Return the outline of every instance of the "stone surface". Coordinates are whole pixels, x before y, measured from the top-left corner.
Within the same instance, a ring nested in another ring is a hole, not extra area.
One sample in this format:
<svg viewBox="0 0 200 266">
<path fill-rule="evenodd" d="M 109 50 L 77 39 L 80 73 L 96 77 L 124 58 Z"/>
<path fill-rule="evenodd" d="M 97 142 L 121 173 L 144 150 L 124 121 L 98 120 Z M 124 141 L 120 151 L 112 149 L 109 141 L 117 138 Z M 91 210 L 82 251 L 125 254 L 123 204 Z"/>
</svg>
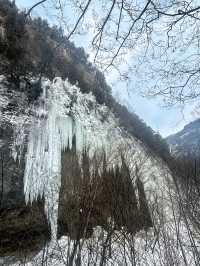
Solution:
<svg viewBox="0 0 200 266">
<path fill-rule="evenodd" d="M 9 124 L 5 124 L 0 126 L 0 137 L 1 141 L 0 152 L 0 257 L 4 257 L 3 264 L 9 264 L 9 261 L 18 260 L 16 259 L 23 260 L 26 258 L 30 258 L 42 249 L 50 238 L 50 230 L 44 211 L 44 204 L 43 200 L 38 201 L 27 205 L 25 204 L 23 184 L 24 161 L 23 159 L 19 165 L 19 162 L 15 162 L 11 155 L 11 149 L 13 134 L 12 126 Z"/>
</svg>

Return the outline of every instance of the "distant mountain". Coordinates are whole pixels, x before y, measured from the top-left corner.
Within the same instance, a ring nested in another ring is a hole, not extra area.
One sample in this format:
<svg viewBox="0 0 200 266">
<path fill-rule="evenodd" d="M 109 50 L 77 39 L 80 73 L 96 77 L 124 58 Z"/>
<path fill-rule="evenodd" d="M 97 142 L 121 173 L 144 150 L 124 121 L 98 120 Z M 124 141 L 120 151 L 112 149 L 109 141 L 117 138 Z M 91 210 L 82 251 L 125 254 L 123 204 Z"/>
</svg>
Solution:
<svg viewBox="0 0 200 266">
<path fill-rule="evenodd" d="M 200 119 L 198 119 L 188 124 L 179 132 L 175 134 L 171 135 L 166 138 L 166 140 L 170 147 L 171 152 L 176 155 L 184 155 L 191 154 L 195 155 L 195 156 L 200 154 Z"/>
</svg>

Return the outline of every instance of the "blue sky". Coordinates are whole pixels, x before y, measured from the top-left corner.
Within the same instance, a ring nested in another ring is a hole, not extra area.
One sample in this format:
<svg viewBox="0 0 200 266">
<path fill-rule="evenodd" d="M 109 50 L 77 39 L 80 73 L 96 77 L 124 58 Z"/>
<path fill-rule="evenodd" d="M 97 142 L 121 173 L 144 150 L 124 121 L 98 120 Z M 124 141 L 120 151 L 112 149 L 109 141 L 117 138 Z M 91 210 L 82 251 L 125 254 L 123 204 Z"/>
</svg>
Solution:
<svg viewBox="0 0 200 266">
<path fill-rule="evenodd" d="M 170 134 L 172 134 L 182 129 L 185 124 L 196 118 L 193 112 L 194 106 L 192 103 L 186 105 L 184 109 L 180 108 L 166 108 L 162 107 L 160 99 L 149 99 L 142 97 L 133 83 L 129 83 L 129 89 L 127 89 L 126 84 L 118 80 L 115 72 L 111 71 L 105 75 L 108 82 L 113 88 L 113 93 L 120 102 L 124 104 L 128 107 L 130 111 L 134 111 L 150 126 L 156 131 L 160 133 L 164 137 Z M 77 46 L 83 46 L 87 52 L 87 53 L 91 54 L 90 44 L 88 34 L 81 36 L 75 35 L 72 39 Z M 48 20 L 52 25 L 56 19 L 53 14 L 49 14 L 49 10 L 41 8 L 35 9 L 33 15 L 46 17 L 48 12 Z M 16 0 L 16 4 L 21 8 L 28 8 L 38 1 L 36 0 Z M 72 25 L 73 25 L 74 19 L 70 10 L 68 7 L 66 16 Z M 62 22 L 60 22 L 62 25 L 63 26 Z"/>
</svg>

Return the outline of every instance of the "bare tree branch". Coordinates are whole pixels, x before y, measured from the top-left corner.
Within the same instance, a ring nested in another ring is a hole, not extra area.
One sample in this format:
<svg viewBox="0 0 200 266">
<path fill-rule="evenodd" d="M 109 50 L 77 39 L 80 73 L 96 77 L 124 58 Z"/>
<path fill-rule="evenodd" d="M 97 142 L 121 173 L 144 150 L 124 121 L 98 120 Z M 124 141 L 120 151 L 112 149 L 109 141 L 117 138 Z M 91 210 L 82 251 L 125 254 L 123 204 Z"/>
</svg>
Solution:
<svg viewBox="0 0 200 266">
<path fill-rule="evenodd" d="M 31 16 L 30 15 L 34 8 L 35 8 L 43 3 L 47 1 L 48 0 L 42 0 L 40 1 L 35 4 L 29 9 L 25 15 L 25 17 Z"/>
<path fill-rule="evenodd" d="M 116 0 L 113 0 L 112 5 L 103 23 L 103 24 L 98 32 L 94 37 L 92 42 L 93 46 L 95 43 L 95 46 L 98 41 L 97 50 L 94 58 L 94 62 L 95 62 L 100 48 L 102 40 L 103 32 L 106 25 L 110 17 L 116 2 Z"/>
<path fill-rule="evenodd" d="M 70 33 L 67 38 L 69 40 L 72 35 L 73 35 L 76 30 L 76 29 L 78 26 L 80 22 L 84 16 L 91 2 L 91 0 L 88 0 L 88 1 L 85 7 L 77 21 L 74 27 Z"/>
<path fill-rule="evenodd" d="M 112 66 L 114 61 L 119 54 L 120 51 L 127 39 L 131 33 L 131 32 L 133 29 L 137 21 L 140 20 L 143 15 L 147 9 L 151 1 L 152 0 L 148 0 L 148 1 L 144 8 L 140 14 L 134 21 L 125 37 L 124 37 L 122 42 L 117 50 L 117 51 L 113 57 L 110 63 L 106 68 L 106 70 L 111 66 Z"/>
<path fill-rule="evenodd" d="M 157 8 L 156 4 L 151 0 L 152 1 L 150 1 L 156 11 L 160 14 L 171 17 L 186 15 L 190 15 L 190 14 L 195 12 L 199 10 L 200 10 L 200 6 L 197 7 L 189 10 L 187 11 L 186 11 L 179 9 L 177 13 L 168 13 L 164 12 Z"/>
<path fill-rule="evenodd" d="M 122 13 L 124 5 L 124 0 L 121 1 L 121 5 L 119 19 L 117 26 L 117 29 L 116 40 L 118 40 L 119 34 L 120 25 L 122 16 Z"/>
</svg>

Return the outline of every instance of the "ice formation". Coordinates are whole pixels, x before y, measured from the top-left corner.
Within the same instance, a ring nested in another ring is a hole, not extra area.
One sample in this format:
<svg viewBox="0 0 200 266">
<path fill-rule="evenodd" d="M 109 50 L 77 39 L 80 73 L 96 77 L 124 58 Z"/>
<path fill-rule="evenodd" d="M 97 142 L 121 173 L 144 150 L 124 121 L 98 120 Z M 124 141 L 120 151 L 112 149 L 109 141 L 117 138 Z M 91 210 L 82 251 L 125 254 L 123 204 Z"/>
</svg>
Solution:
<svg viewBox="0 0 200 266">
<path fill-rule="evenodd" d="M 76 150 L 81 151 L 84 146 L 89 147 L 91 156 L 97 149 L 103 149 L 110 153 L 113 165 L 120 159 L 120 156 L 117 157 L 114 149 L 118 149 L 124 141 L 121 133 L 121 129 L 117 126 L 116 120 L 113 115 L 106 106 L 102 106 L 97 104 L 93 94 L 82 94 L 77 86 L 71 85 L 68 81 L 64 81 L 59 78 L 55 78 L 53 82 L 46 80 L 42 81 L 43 92 L 37 103 L 31 107 L 32 118 L 30 121 L 30 126 L 28 140 L 28 144 L 25 161 L 24 188 L 26 202 L 32 202 L 40 197 L 45 199 L 45 207 L 46 213 L 51 225 L 52 234 L 52 238 L 56 239 L 57 225 L 57 216 L 59 191 L 61 183 L 61 155 L 63 150 L 72 146 L 72 139 L 75 134 L 76 137 Z M 19 147 L 23 145 L 24 138 L 16 135 L 15 140 L 16 147 L 13 152 L 13 155 L 16 159 L 22 153 Z M 107 118 L 102 122 L 102 116 Z"/>
<path fill-rule="evenodd" d="M 77 137 L 78 149 L 83 142 L 82 136 L 82 130 L 78 122 L 69 115 L 69 109 L 70 99 L 66 95 L 66 91 L 64 91 L 64 87 L 57 84 L 55 80 L 51 87 L 48 82 L 43 82 L 43 93 L 39 100 L 39 106 L 34 106 L 33 111 L 35 112 L 29 135 L 27 152 L 26 157 L 26 163 L 24 177 L 24 189 L 26 202 L 31 202 L 39 197 L 44 197 L 45 201 L 45 207 L 47 215 L 51 225 L 52 237 L 56 237 L 57 212 L 59 189 L 61 180 L 61 151 L 66 149 L 69 144 L 70 148 L 72 144 L 72 138 L 75 134 Z"/>
<path fill-rule="evenodd" d="M 57 224 L 57 216 L 59 191 L 61 183 L 61 154 L 67 147 L 71 148 L 73 136 L 76 136 L 76 147 L 77 151 L 81 151 L 85 146 L 89 147 L 91 156 L 98 149 L 109 150 L 108 142 L 113 149 L 123 138 L 120 135 L 120 129 L 113 125 L 114 121 L 113 115 L 108 115 L 108 119 L 107 123 L 102 123 L 101 116 L 108 112 L 108 107 L 97 105 L 95 98 L 90 94 L 82 94 L 77 86 L 71 85 L 68 81 L 64 81 L 59 78 L 55 78 L 53 82 L 46 80 L 42 81 L 43 92 L 37 103 L 32 106 L 31 111 L 32 118 L 30 120 L 30 126 L 28 140 L 28 144 L 25 161 L 24 186 L 24 190 L 26 202 L 32 202 L 37 199 L 45 197 L 45 207 L 46 213 L 51 225 L 52 234 L 52 238 L 56 240 Z M 20 157 L 25 139 L 16 133 L 13 155 L 15 159 Z M 110 140 L 112 135 L 116 136 L 116 132 L 118 137 Z"/>
<path fill-rule="evenodd" d="M 46 213 L 51 224 L 52 238 L 56 239 L 57 225 L 57 216 L 59 191 L 61 183 L 61 154 L 68 146 L 71 147 L 73 134 L 76 136 L 76 148 L 81 151 L 84 146 L 89 146 L 91 155 L 99 149 L 104 149 L 108 156 L 111 165 L 119 164 L 121 161 L 120 153 L 124 150 L 127 163 L 134 172 L 135 166 L 135 162 L 140 165 L 141 176 L 145 183 L 145 189 L 149 195 L 156 191 L 159 183 L 162 178 L 162 174 L 158 173 L 157 166 L 152 162 L 151 158 L 147 158 L 146 152 L 141 143 L 128 134 L 118 126 L 118 121 L 112 112 L 106 106 L 97 104 L 95 97 L 91 93 L 87 94 L 81 93 L 79 88 L 59 78 L 55 78 L 53 82 L 46 80 L 42 81 L 43 92 L 39 100 L 30 108 L 30 112 L 24 119 L 20 118 L 24 124 L 28 118 L 29 127 L 28 144 L 25 161 L 24 188 L 26 202 L 32 202 L 39 197 L 44 197 Z M 15 149 L 13 149 L 13 156 L 18 159 L 22 152 L 22 147 L 25 141 L 25 126 L 23 126 L 23 133 L 15 137 Z M 148 179 L 156 172 L 158 177 L 154 182 Z"/>
</svg>

